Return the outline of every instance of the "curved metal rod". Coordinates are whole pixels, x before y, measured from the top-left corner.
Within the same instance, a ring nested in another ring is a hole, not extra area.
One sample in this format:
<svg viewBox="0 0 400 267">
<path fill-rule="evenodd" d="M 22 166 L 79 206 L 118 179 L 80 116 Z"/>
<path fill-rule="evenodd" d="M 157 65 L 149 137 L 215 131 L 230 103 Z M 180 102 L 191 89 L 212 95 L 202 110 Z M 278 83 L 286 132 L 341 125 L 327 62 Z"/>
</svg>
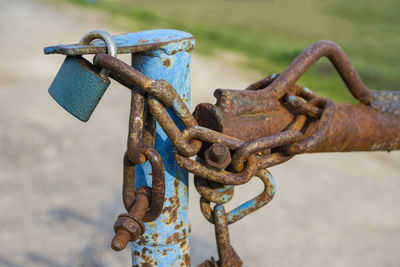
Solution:
<svg viewBox="0 0 400 267">
<path fill-rule="evenodd" d="M 230 201 L 232 198 L 234 194 L 234 186 L 230 185 L 219 184 L 206 179 L 200 176 L 196 175 L 194 175 L 194 181 L 195 187 L 197 191 L 202 197 L 211 202 L 213 202 L 219 204 L 223 204 Z"/>
<path fill-rule="evenodd" d="M 374 91 L 365 86 L 359 75 L 342 49 L 334 42 L 324 40 L 315 43 L 306 48 L 270 85 L 264 89 L 259 91 L 263 96 L 272 96 L 279 99 L 285 95 L 291 86 L 293 86 L 306 71 L 318 60 L 323 57 L 327 57 L 335 67 L 352 95 L 362 103 L 366 104 L 370 103 L 373 92 Z"/>
<path fill-rule="evenodd" d="M 251 213 L 254 212 L 267 204 L 272 200 L 275 194 L 276 188 L 276 184 L 274 179 L 267 169 L 262 169 L 257 171 L 256 176 L 260 178 L 264 185 L 264 189 L 262 193 L 255 197 L 245 202 L 239 206 L 232 210 L 226 214 L 228 224 L 234 223 Z M 210 202 L 203 197 L 201 197 L 200 201 L 200 205 L 201 211 L 204 217 L 211 223 L 215 223 L 215 217 L 210 206 Z"/>
</svg>

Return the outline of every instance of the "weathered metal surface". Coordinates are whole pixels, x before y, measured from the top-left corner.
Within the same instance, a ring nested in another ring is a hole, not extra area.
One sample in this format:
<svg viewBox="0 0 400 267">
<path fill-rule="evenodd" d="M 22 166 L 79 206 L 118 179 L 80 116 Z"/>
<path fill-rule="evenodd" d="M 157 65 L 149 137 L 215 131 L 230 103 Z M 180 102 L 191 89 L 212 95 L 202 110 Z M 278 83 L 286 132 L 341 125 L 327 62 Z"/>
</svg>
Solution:
<svg viewBox="0 0 400 267">
<path fill-rule="evenodd" d="M 128 135 L 127 150 L 124 156 L 123 202 L 127 212 L 134 202 L 135 187 L 136 179 L 136 164 L 142 164 L 148 160 L 152 168 L 152 197 L 151 206 L 148 212 L 144 217 L 143 221 L 154 221 L 159 215 L 163 206 L 165 193 L 165 179 L 164 166 L 161 157 L 153 148 L 154 146 L 156 122 L 144 102 L 144 92 L 136 88 L 132 88 L 131 111 L 129 121 L 129 130 Z"/>
<path fill-rule="evenodd" d="M 198 267 L 218 267 L 218 261 L 215 260 L 214 257 L 212 257 L 208 260 L 207 260 L 203 263 L 197 266 Z"/>
<path fill-rule="evenodd" d="M 231 200 L 233 196 L 234 192 L 234 186 L 230 185 L 226 185 L 211 181 L 200 176 L 196 175 L 194 177 L 194 181 L 195 187 L 197 191 L 202 197 L 208 201 L 219 204 L 223 204 Z"/>
<path fill-rule="evenodd" d="M 391 150 L 400 148 L 400 93 L 390 92 L 374 92 L 365 86 L 343 51 L 334 42 L 320 41 L 310 46 L 280 75 L 274 74 L 252 84 L 243 91 L 220 89 L 216 91 L 217 105 L 199 104 L 192 117 L 187 106 L 190 99 L 189 73 L 190 69 L 190 55 L 194 45 L 192 38 L 179 38 L 186 34 L 166 37 L 176 42 L 141 41 L 148 44 L 146 51 L 138 52 L 140 40 L 133 40 L 145 33 L 140 33 L 134 38 L 130 37 L 120 44 L 131 52 L 136 51 L 132 57 L 132 67 L 109 55 L 97 54 L 94 60 L 95 66 L 109 71 L 111 77 L 132 90 L 132 96 L 128 145 L 128 149 L 124 157 L 124 176 L 123 199 L 128 213 L 120 215 L 115 225 L 116 235 L 111 246 L 118 250 L 125 248 L 127 241 L 140 240 L 132 244 L 133 266 L 189 266 L 189 224 L 187 216 L 187 171 L 194 173 L 196 190 L 202 195 L 200 200 L 201 210 L 206 219 L 215 225 L 219 260 L 209 259 L 199 266 L 242 266 L 242 262 L 230 243 L 228 225 L 237 221 L 267 204 L 275 195 L 275 181 L 266 168 L 285 162 L 297 154 L 316 152 Z M 328 57 L 335 66 L 350 91 L 362 103 L 358 105 L 336 104 L 330 99 L 316 96 L 308 89 L 294 84 L 317 60 L 324 56 Z M 264 184 L 264 192 L 227 213 L 222 205 L 232 199 L 235 186 L 248 182 L 254 176 L 258 176 Z M 48 53 L 90 53 L 94 51 L 106 51 L 100 45 L 81 47 L 72 46 L 49 48 Z M 151 33 L 165 37 L 165 31 Z M 165 163 L 166 177 L 164 181 L 164 170 L 162 157 Z M 217 203 L 211 210 L 211 202 Z M 147 232 L 142 221 L 146 221 Z M 197 154 L 197 160 L 190 159 Z"/>
<path fill-rule="evenodd" d="M 274 135 L 258 138 L 245 143 L 240 146 L 233 156 L 232 165 L 233 169 L 237 172 L 243 170 L 245 162 L 250 155 L 256 153 L 260 152 L 280 146 L 300 141 L 303 137 L 303 135 L 300 131 L 294 130 L 287 130 Z"/>
<path fill-rule="evenodd" d="M 190 172 L 213 181 L 223 184 L 234 185 L 239 185 L 247 183 L 255 174 L 257 169 L 256 159 L 254 155 L 251 155 L 247 160 L 246 166 L 242 172 L 238 173 L 234 173 L 225 170 L 221 171 L 217 171 L 213 169 L 208 168 L 206 165 L 183 156 L 174 153 L 175 159 L 180 166 L 184 166 L 186 170 Z"/>
<path fill-rule="evenodd" d="M 128 149 L 124 156 L 123 195 L 123 202 L 127 211 L 129 211 L 135 199 L 136 175 L 136 164 L 142 164 L 147 161 L 150 163 L 152 169 L 151 173 L 152 177 L 151 198 L 151 204 L 147 212 L 141 219 L 145 222 L 154 221 L 160 214 L 163 208 L 165 193 L 165 172 L 163 162 L 157 151 L 153 149 L 153 144 L 155 136 L 155 122 L 152 118 L 151 114 L 146 114 L 146 126 L 143 130 L 143 118 L 139 124 L 131 119 L 143 111 L 143 106 L 139 106 L 138 111 L 131 105 L 131 112 L 130 123 L 128 139 Z M 144 162 L 135 162 L 131 160 L 129 152 L 130 150 L 134 152 L 133 154 L 136 160 L 141 160 L 141 158 L 137 156 L 144 156 Z M 132 100 L 137 100 L 138 95 L 134 94 L 132 96 Z M 144 135 L 142 140 L 140 140 L 142 133 Z M 139 135 L 139 139 L 135 138 Z M 132 139 L 137 139 L 133 141 Z"/>
<path fill-rule="evenodd" d="M 232 246 L 230 242 L 228 223 L 226 214 L 224 206 L 218 203 L 214 208 L 213 215 L 215 219 L 215 233 L 217 244 L 219 259 L 220 260 L 216 261 L 212 258 L 206 261 L 198 267 L 212 267 L 216 266 L 223 267 L 239 267 L 243 265 L 242 261 Z"/>
<path fill-rule="evenodd" d="M 159 101 L 154 98 L 150 97 L 149 102 L 148 100 L 150 110 L 157 121 L 161 126 L 177 150 L 182 154 L 186 156 L 194 156 L 200 150 L 201 144 L 198 140 L 194 140 L 190 143 L 182 136 L 181 131 L 176 124 L 172 118 L 167 112 L 163 105 Z M 182 105 L 182 100 L 178 99 L 171 106 L 175 113 L 182 122 L 185 127 L 193 127 L 198 124 L 193 120 L 187 119 L 192 117 L 188 109 Z"/>
<path fill-rule="evenodd" d="M 321 137 L 319 144 L 311 149 L 304 151 L 308 153 L 317 152 L 341 152 L 348 151 L 395 150 L 400 148 L 400 119 L 393 114 L 380 112 L 364 104 L 335 104 L 333 115 L 329 128 L 325 135 Z M 255 113 L 237 114 L 238 102 L 235 102 L 235 108 L 231 111 L 226 104 L 223 108 L 209 104 L 201 104 L 197 106 L 194 115 L 200 125 L 220 132 L 233 137 L 247 141 L 282 132 L 293 121 L 294 117 L 290 112 L 290 108 L 285 107 L 285 104 L 278 102 L 274 108 L 270 112 L 267 107 L 263 110 Z M 315 131 L 319 124 L 319 120 L 311 120 L 310 118 L 304 136 L 308 137 Z M 253 104 L 243 103 L 246 109 L 252 109 L 247 106 L 259 106 L 257 102 Z M 249 95 L 253 94 L 257 91 L 243 91 Z M 230 95 L 234 95 L 231 90 Z"/>
<path fill-rule="evenodd" d="M 283 73 L 276 77 L 272 83 L 262 89 L 257 90 L 250 94 L 248 92 L 258 87 L 262 86 L 262 82 L 253 86 L 248 90 L 241 91 L 231 90 L 216 91 L 217 103 L 225 113 L 225 106 L 233 114 L 239 114 L 263 112 L 266 108 L 273 112 L 277 100 L 282 98 L 307 70 L 318 60 L 323 57 L 328 57 L 339 73 L 348 88 L 355 98 L 366 104 L 370 103 L 373 91 L 366 87 L 351 63 L 341 48 L 336 44 L 330 41 L 320 41 L 311 45 L 288 66 Z"/>
<path fill-rule="evenodd" d="M 83 58 L 78 57 L 68 56 L 64 61 L 62 65 L 49 88 L 49 92 L 55 101 L 71 114 L 80 120 L 86 122 L 90 117 L 109 85 L 110 81 L 108 78 L 100 75 L 90 62 Z"/>
<path fill-rule="evenodd" d="M 222 170 L 226 168 L 231 162 L 231 156 L 229 150 L 229 148 L 225 145 L 221 143 L 215 143 L 206 150 L 204 154 L 205 163 L 210 167 L 214 168 L 217 170 Z"/>
<path fill-rule="evenodd" d="M 134 241 L 138 239 L 140 235 L 145 232 L 145 227 L 142 221 L 149 208 L 150 199 L 152 194 L 152 189 L 146 186 L 142 186 L 136 190 L 136 199 L 133 205 L 128 212 L 129 213 L 124 213 L 118 216 L 118 218 L 114 226 L 115 235 L 112 241 L 111 246 L 114 250 L 119 251 L 125 248 L 129 241 Z"/>
<path fill-rule="evenodd" d="M 133 163 L 129 158 L 127 154 L 127 153 L 124 154 L 123 163 L 123 176 L 122 197 L 124 206 L 127 211 L 129 211 L 133 204 L 135 199 L 135 195 L 136 173 L 136 164 Z"/>
<path fill-rule="evenodd" d="M 193 140 L 190 145 L 181 137 L 180 130 L 185 127 L 193 127 L 197 124 L 186 106 L 190 99 L 189 75 L 190 67 L 190 55 L 194 45 L 194 41 L 189 39 L 174 43 L 170 43 L 152 50 L 132 55 L 132 67 L 116 59 L 104 54 L 95 55 L 94 64 L 98 67 L 111 69 L 111 77 L 134 91 L 138 87 L 150 95 L 146 98 L 151 115 L 157 120 L 155 147 L 162 157 L 166 168 L 166 191 L 164 208 L 159 218 L 147 225 L 147 231 L 132 247 L 134 258 L 133 265 L 141 266 L 146 263 L 151 265 L 164 264 L 176 266 L 186 266 L 190 264 L 188 251 L 189 243 L 188 239 L 189 229 L 187 214 L 187 173 L 178 167 L 171 156 L 172 147 L 171 142 L 179 149 L 179 139 L 184 149 L 188 148 L 192 150 L 189 154 L 195 155 L 202 144 Z M 136 186 L 150 184 L 152 172 L 146 163 L 136 166 Z M 140 123 L 130 126 L 130 144 L 138 144 L 140 139 L 138 131 L 144 125 Z M 125 190 L 124 203 L 131 204 L 132 193 L 129 189 Z M 142 139 L 142 146 L 146 143 L 146 134 L 150 134 L 151 130 L 146 130 L 146 119 Z M 144 116 L 139 111 L 135 111 L 131 118 L 131 122 Z M 140 150 L 134 152 L 137 161 L 141 161 L 139 154 L 144 152 Z M 176 253 L 176 246 L 180 247 L 179 253 Z M 136 96 L 135 102 L 140 100 L 140 96 Z M 127 171 L 132 172 L 134 168 L 130 167 Z"/>
<path fill-rule="evenodd" d="M 396 115 L 399 109 L 399 92 L 376 92 L 369 89 L 365 86 L 349 60 L 340 47 L 329 41 L 320 41 L 307 48 L 301 55 L 296 58 L 282 74 L 269 76 L 251 85 L 245 91 L 218 89 L 214 94 L 217 98 L 217 105 L 203 104 L 197 106 L 194 115 L 200 125 L 210 128 L 222 133 L 247 141 L 279 133 L 286 129 L 293 121 L 296 114 L 300 113 L 310 117 L 304 130 L 306 139 L 290 146 L 286 151 L 291 154 L 314 152 L 390 150 L 399 149 L 400 145 L 400 121 Z M 358 105 L 336 104 L 327 99 L 314 97 L 308 89 L 295 85 L 296 81 L 319 59 L 324 56 L 328 57 L 335 66 L 353 96 L 363 103 Z M 309 102 L 302 103 L 301 98 Z"/>
<path fill-rule="evenodd" d="M 153 221 L 157 219 L 161 213 L 164 205 L 166 187 L 165 183 L 165 172 L 163 162 L 161 157 L 154 148 L 147 148 L 143 150 L 143 153 L 150 164 L 151 168 L 151 172 L 150 173 L 152 177 L 151 188 L 152 188 L 151 199 L 151 203 L 149 209 L 145 215 L 143 219 L 144 222 L 149 222 Z"/>
<path fill-rule="evenodd" d="M 122 62 L 109 56 L 102 54 L 100 54 L 95 57 L 94 62 L 96 66 L 108 68 L 112 70 L 110 76 L 122 84 L 130 88 L 134 88 L 135 86 L 139 86 L 144 90 L 151 95 L 148 99 L 148 103 L 150 111 L 167 135 L 178 151 L 185 156 L 193 156 L 199 151 L 201 144 L 198 140 L 193 140 L 189 144 L 182 136 L 181 131 L 167 111 L 164 107 L 171 107 L 174 112 L 182 122 L 185 127 L 188 128 L 195 127 L 197 124 L 183 100 L 187 96 L 180 97 L 176 92 L 171 84 L 161 79 L 157 81 Z M 192 46 L 188 41 L 188 48 L 186 52 L 191 52 Z M 167 68 L 170 67 L 171 62 L 169 59 L 169 63 Z"/>
<path fill-rule="evenodd" d="M 169 84 L 162 81 L 153 79 L 122 61 L 105 54 L 97 54 L 94 58 L 93 62 L 96 67 L 102 68 L 106 68 L 111 70 L 110 77 L 117 81 L 123 85 L 133 90 L 135 88 L 139 88 L 144 91 L 160 100 L 166 107 L 171 106 L 174 100 L 175 95 L 173 92 L 173 88 Z"/>
<path fill-rule="evenodd" d="M 314 105 L 319 108 L 323 109 L 323 111 L 319 119 L 318 118 L 318 123 L 314 131 L 310 132 L 308 136 L 303 140 L 292 144 L 287 147 L 286 151 L 290 154 L 299 154 L 313 151 L 317 147 L 321 144 L 323 138 L 328 135 L 336 107 L 333 101 L 327 98 L 314 98 L 307 103 Z"/>
<path fill-rule="evenodd" d="M 400 118 L 393 115 L 383 113 L 370 108 L 371 107 L 361 104 L 357 105 L 345 104 L 338 104 L 329 130 L 326 136 L 321 139 L 321 143 L 312 150 L 306 152 L 337 152 L 360 151 L 377 151 L 379 150 L 388 151 L 400 149 Z M 316 128 L 317 122 L 311 122 L 305 134 L 306 136 Z"/>
<path fill-rule="evenodd" d="M 211 208 L 210 202 L 218 203 L 216 207 L 230 200 L 234 193 L 232 185 L 246 184 L 255 174 L 264 181 L 264 192 L 255 198 L 244 203 L 224 216 L 227 224 L 235 222 L 268 203 L 275 194 L 275 184 L 272 177 L 265 168 L 287 161 L 296 154 L 327 151 L 382 150 L 398 149 L 399 139 L 399 120 L 394 115 L 397 106 L 387 101 L 387 95 L 376 101 L 375 108 L 388 112 L 385 114 L 372 108 L 373 91 L 365 87 L 341 49 L 331 42 L 322 41 L 311 46 L 295 60 L 283 74 L 269 76 L 249 86 L 245 91 L 216 90 L 217 105 L 203 104 L 196 108 L 194 116 L 202 127 L 198 125 L 195 119 L 191 116 L 181 98 L 177 96 L 173 86 L 167 81 L 153 79 L 111 57 L 101 54 L 96 56 L 94 65 L 112 69 L 111 77 L 131 88 L 138 86 L 149 94 L 148 103 L 150 111 L 177 151 L 174 155 L 176 162 L 186 170 L 195 174 L 195 187 L 201 195 L 201 209 L 204 216 L 216 226 L 217 242 L 223 243 L 219 262 L 212 259 L 206 262 L 201 266 L 234 266 L 236 252 L 224 241 L 228 228 L 222 227 Z M 308 89 L 294 84 L 311 65 L 322 56 L 328 56 L 337 68 L 348 87 L 355 97 L 365 104 L 355 105 L 334 104 L 330 99 L 318 97 Z M 180 128 L 170 114 L 175 115 L 182 123 Z M 360 111 L 360 107 L 367 109 L 356 116 L 352 113 Z M 198 155 L 197 162 L 189 158 L 194 154 Z M 382 131 L 370 128 L 372 120 L 372 127 L 382 127 Z M 170 67 L 171 61 L 166 60 L 164 66 Z"/>
<path fill-rule="evenodd" d="M 49 89 L 50 94 L 60 105 L 77 118 L 83 121 L 87 121 L 90 117 L 104 93 L 109 86 L 110 82 L 107 77 L 111 71 L 103 67 L 98 74 L 92 64 L 80 56 L 68 56 L 64 61 Z M 101 39 L 106 44 L 108 55 L 115 57 L 117 54 L 117 47 L 111 35 L 105 31 L 97 30 L 86 33 L 81 40 L 79 44 L 88 44 L 95 39 Z"/>
<path fill-rule="evenodd" d="M 132 88 L 131 95 L 131 109 L 129 120 L 129 127 L 127 147 L 127 153 L 131 161 L 135 164 L 143 164 L 146 160 L 145 156 L 136 148 L 141 144 L 143 131 L 144 121 L 144 104 L 145 106 L 144 96 L 145 92 L 144 92 L 138 88 Z"/>
<path fill-rule="evenodd" d="M 215 233 L 217 241 L 217 246 L 219 258 L 219 265 L 222 267 L 232 267 L 231 262 L 233 257 L 230 242 L 228 225 L 225 210 L 223 205 L 218 204 L 214 207 L 215 227 Z"/>
<path fill-rule="evenodd" d="M 194 39 L 191 34 L 181 31 L 169 29 L 161 29 L 159 30 L 149 30 L 138 32 L 119 35 L 115 35 L 114 39 L 118 48 L 117 49 L 118 54 L 143 52 L 148 50 L 155 49 L 158 47 L 163 46 L 169 43 L 175 43 L 179 41 Z M 51 46 L 44 48 L 44 54 L 50 54 L 77 55 L 91 54 L 106 53 L 106 45 L 101 41 L 95 41 L 88 45 L 73 44 L 67 45 L 61 45 Z"/>
<path fill-rule="evenodd" d="M 100 39 L 105 42 L 106 46 L 106 50 L 107 54 L 108 54 L 115 57 L 117 56 L 117 47 L 116 43 L 114 39 L 108 32 L 101 30 L 95 30 L 87 33 L 82 37 L 79 43 L 81 45 L 89 45 L 92 41 L 96 39 Z M 100 75 L 103 76 L 107 76 L 110 74 L 110 70 L 104 68 L 100 70 Z"/>
<path fill-rule="evenodd" d="M 146 224 L 146 231 L 137 242 L 132 243 L 133 266 L 190 266 L 189 245 L 189 235 L 190 229 L 188 217 L 188 174 L 177 165 L 171 153 L 173 149 L 171 142 L 166 134 L 157 122 L 156 131 L 155 148 L 159 153 L 163 160 L 165 168 L 165 184 L 166 190 L 164 207 L 159 217 L 154 221 Z M 170 43 L 144 53 L 132 54 L 132 66 L 138 71 L 156 80 L 164 79 L 172 85 L 186 105 L 189 105 L 190 97 L 190 73 L 191 53 L 194 43 L 191 36 L 184 40 Z M 147 162 L 141 165 L 136 166 L 136 186 L 150 185 L 152 181 L 152 170 L 151 165 Z M 167 108 L 169 115 L 175 122 L 179 129 L 184 127 L 174 113 L 171 108 Z M 159 33 L 153 31 L 152 36 L 162 36 L 164 32 Z"/>
<path fill-rule="evenodd" d="M 276 184 L 274 179 L 272 175 L 265 169 L 260 169 L 256 174 L 264 184 L 264 189 L 262 193 L 256 197 L 252 199 L 245 202 L 231 211 L 226 214 L 227 222 L 229 224 L 235 223 L 249 214 L 255 211 L 269 203 L 275 195 L 276 188 Z M 201 210 L 205 218 L 211 223 L 215 223 L 215 219 L 210 205 L 210 201 L 203 197 L 200 200 L 200 204 Z"/>
<path fill-rule="evenodd" d="M 145 160 L 150 163 L 152 170 L 152 187 L 142 186 L 135 190 L 136 184 L 136 165 L 129 158 L 128 152 L 125 153 L 124 158 L 123 200 L 125 207 L 129 213 L 120 214 L 114 226 L 114 230 L 116 233 L 111 245 L 113 249 L 118 251 L 124 249 L 129 241 L 133 241 L 137 240 L 139 236 L 145 232 L 145 227 L 143 222 L 151 222 L 158 218 L 163 208 L 165 195 L 165 174 L 163 162 L 159 154 L 150 146 L 140 143 L 136 144 L 137 153 L 144 156 Z M 150 138 L 152 141 L 154 138 L 154 132 Z M 129 145 L 130 134 L 127 141 Z M 130 112 L 134 114 L 138 112 Z"/>
<path fill-rule="evenodd" d="M 371 99 L 371 107 L 382 112 L 394 114 L 396 116 L 400 116 L 400 91 L 374 91 L 372 96 Z"/>
</svg>

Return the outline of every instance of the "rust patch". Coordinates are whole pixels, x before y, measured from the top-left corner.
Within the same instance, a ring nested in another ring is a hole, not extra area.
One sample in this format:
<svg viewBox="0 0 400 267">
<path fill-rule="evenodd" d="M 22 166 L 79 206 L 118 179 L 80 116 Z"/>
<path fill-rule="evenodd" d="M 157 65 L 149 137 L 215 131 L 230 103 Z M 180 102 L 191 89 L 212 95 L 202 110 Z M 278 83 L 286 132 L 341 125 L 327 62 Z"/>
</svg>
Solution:
<svg viewBox="0 0 400 267">
<path fill-rule="evenodd" d="M 182 97 L 182 101 L 186 103 L 189 101 L 188 96 L 187 98 L 186 94 L 183 94 Z"/>
<path fill-rule="evenodd" d="M 150 266 L 157 266 L 157 261 L 154 260 L 152 256 L 152 252 L 148 249 L 145 247 L 143 247 L 141 257 L 145 263 L 141 266 L 145 267 L 144 266 L 152 267 Z"/>
<path fill-rule="evenodd" d="M 160 235 L 159 233 L 154 233 L 150 236 L 152 236 L 152 239 L 153 243 L 156 243 Z"/>
<path fill-rule="evenodd" d="M 149 242 L 148 236 L 142 236 L 137 240 L 137 244 L 142 245 L 148 244 Z"/>
<path fill-rule="evenodd" d="M 171 60 L 167 58 L 168 59 L 164 59 L 162 62 L 162 64 L 168 68 L 171 67 Z"/>
<path fill-rule="evenodd" d="M 149 40 L 145 39 L 141 39 L 137 41 L 139 42 L 137 43 L 144 44 L 149 42 Z"/>
<path fill-rule="evenodd" d="M 186 240 L 184 240 L 179 244 L 181 245 L 179 245 L 181 249 L 185 247 L 187 243 Z"/>
<path fill-rule="evenodd" d="M 188 44 L 188 45 L 186 49 L 186 52 L 189 53 L 194 49 L 194 45 L 189 39 Z"/>
<path fill-rule="evenodd" d="M 183 221 L 181 220 L 179 224 L 175 224 L 174 229 L 177 230 L 181 228 L 182 226 L 183 228 Z"/>
<path fill-rule="evenodd" d="M 178 180 L 175 179 L 174 182 L 174 187 L 175 193 L 173 197 L 168 198 L 170 205 L 165 207 L 164 206 L 163 212 L 164 214 L 168 214 L 169 215 L 166 221 L 166 224 L 170 224 L 172 223 L 176 224 L 178 213 L 180 206 L 178 195 L 178 188 L 179 184 Z"/>
<path fill-rule="evenodd" d="M 145 247 L 143 247 L 142 250 L 142 254 L 146 254 L 148 250 L 149 253 L 151 251 Z"/>
<path fill-rule="evenodd" d="M 167 245 L 172 244 L 178 243 L 178 242 L 180 239 L 179 233 L 177 232 L 175 232 L 166 239 L 166 243 Z"/>
</svg>

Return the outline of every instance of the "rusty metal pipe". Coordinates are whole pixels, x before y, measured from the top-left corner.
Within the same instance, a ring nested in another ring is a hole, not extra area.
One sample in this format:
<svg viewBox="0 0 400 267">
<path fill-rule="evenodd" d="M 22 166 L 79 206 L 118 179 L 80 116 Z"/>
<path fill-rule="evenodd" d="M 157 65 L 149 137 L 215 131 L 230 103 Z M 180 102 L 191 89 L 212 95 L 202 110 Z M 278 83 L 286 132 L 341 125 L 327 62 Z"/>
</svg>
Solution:
<svg viewBox="0 0 400 267">
<path fill-rule="evenodd" d="M 362 104 L 357 105 L 347 104 L 336 104 L 336 111 L 333 117 L 332 122 L 327 135 L 323 137 L 319 145 L 318 145 L 311 150 L 306 152 L 310 153 L 315 152 L 338 152 L 361 151 L 388 151 L 400 149 L 400 118 L 390 114 L 386 114 L 373 109 L 366 105 Z M 309 124 L 305 134 L 307 137 L 315 128 L 318 122 L 314 121 Z"/>
<path fill-rule="evenodd" d="M 365 104 L 335 104 L 335 111 L 329 129 L 320 139 L 317 145 L 309 149 L 304 149 L 304 153 L 323 152 L 373 151 L 381 150 L 388 151 L 400 149 L 400 117 L 394 115 L 376 110 Z M 231 114 L 226 106 L 223 113 L 219 107 L 209 104 L 201 104 L 196 107 L 194 115 L 201 126 L 210 128 L 239 139 L 250 141 L 254 139 L 272 135 L 280 132 L 287 128 L 294 119 L 294 115 L 289 112 L 283 105 L 271 111 L 267 109 L 262 112 L 251 114 L 237 115 L 234 109 Z M 304 134 L 307 137 L 314 133 L 319 124 L 319 120 L 309 119 Z M 246 91 L 249 95 L 256 91 Z"/>
</svg>

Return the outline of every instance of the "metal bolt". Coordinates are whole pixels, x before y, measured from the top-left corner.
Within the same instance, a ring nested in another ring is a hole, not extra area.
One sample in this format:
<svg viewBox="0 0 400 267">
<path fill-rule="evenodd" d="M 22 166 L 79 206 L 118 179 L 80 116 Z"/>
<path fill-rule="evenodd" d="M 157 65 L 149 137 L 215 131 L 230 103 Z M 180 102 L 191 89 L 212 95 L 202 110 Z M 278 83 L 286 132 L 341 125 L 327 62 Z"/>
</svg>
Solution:
<svg viewBox="0 0 400 267">
<path fill-rule="evenodd" d="M 207 165 L 214 168 L 218 170 L 222 170 L 224 169 L 230 164 L 231 160 L 229 149 L 227 146 L 221 143 L 215 143 L 209 148 L 205 151 L 205 161 Z"/>
<path fill-rule="evenodd" d="M 224 161 L 226 159 L 228 151 L 229 151 L 227 147 L 224 144 L 220 143 L 216 143 L 211 147 L 210 154 L 209 154 L 211 159 L 215 162 L 220 163 Z"/>
<path fill-rule="evenodd" d="M 111 247 L 116 251 L 120 251 L 124 249 L 127 245 L 130 240 L 131 240 L 131 236 L 129 232 L 123 229 L 119 229 L 115 235 L 111 243 Z"/>
<path fill-rule="evenodd" d="M 144 233 L 144 226 L 141 219 L 130 213 L 124 213 L 119 216 L 114 226 L 115 235 L 112 241 L 111 246 L 114 250 L 119 251 L 125 248 L 129 241 L 134 241 L 139 238 L 140 235 Z M 135 206 L 136 202 L 134 205 Z"/>
<path fill-rule="evenodd" d="M 114 250 L 119 251 L 125 248 L 130 241 L 134 241 L 138 239 L 145 231 L 145 227 L 142 221 L 149 207 L 150 200 L 147 191 L 146 187 L 140 187 L 135 191 L 136 197 L 132 207 L 128 213 L 124 213 L 119 215 L 117 220 L 114 225 L 114 229 L 115 235 L 111 243 L 111 246 Z"/>
</svg>

